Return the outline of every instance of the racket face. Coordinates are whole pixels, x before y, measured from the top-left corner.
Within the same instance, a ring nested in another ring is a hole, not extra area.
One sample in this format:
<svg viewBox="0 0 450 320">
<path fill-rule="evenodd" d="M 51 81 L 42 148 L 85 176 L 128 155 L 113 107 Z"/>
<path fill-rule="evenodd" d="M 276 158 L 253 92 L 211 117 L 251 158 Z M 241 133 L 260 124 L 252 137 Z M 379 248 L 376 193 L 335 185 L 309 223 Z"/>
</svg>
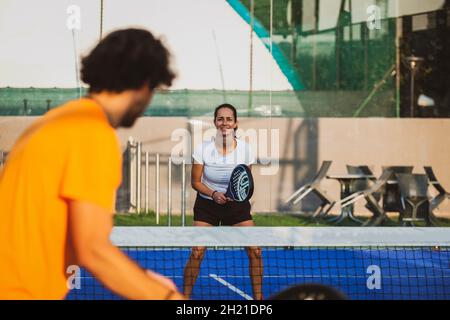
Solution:
<svg viewBox="0 0 450 320">
<path fill-rule="evenodd" d="M 231 175 L 226 195 L 231 198 L 235 201 L 240 202 L 244 202 L 250 199 L 253 193 L 254 187 L 253 178 L 250 169 L 245 165 L 238 165 L 233 171 Z"/>
</svg>

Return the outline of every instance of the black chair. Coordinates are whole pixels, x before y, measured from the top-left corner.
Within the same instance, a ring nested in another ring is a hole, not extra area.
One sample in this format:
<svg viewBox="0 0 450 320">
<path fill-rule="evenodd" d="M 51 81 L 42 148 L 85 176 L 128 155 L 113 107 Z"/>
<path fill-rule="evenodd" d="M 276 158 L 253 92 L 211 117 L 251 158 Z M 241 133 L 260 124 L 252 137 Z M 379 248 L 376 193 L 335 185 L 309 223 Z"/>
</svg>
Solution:
<svg viewBox="0 0 450 320">
<path fill-rule="evenodd" d="M 433 221 L 432 214 L 428 192 L 428 185 L 429 181 L 427 176 L 423 174 L 396 174 L 401 194 L 402 212 L 401 210 L 399 219 L 403 226 L 414 226 L 414 222 L 426 222 L 427 226 L 435 225 L 435 221 Z"/>
<path fill-rule="evenodd" d="M 363 224 L 363 226 L 376 226 L 384 223 L 387 219 L 386 213 L 383 209 L 379 204 L 379 199 L 377 200 L 376 196 L 377 192 L 379 194 L 382 189 L 386 184 L 388 180 L 392 175 L 392 172 L 389 170 L 385 170 L 379 178 L 370 187 L 365 190 L 356 192 L 346 198 L 341 200 L 340 203 L 341 207 L 345 207 L 353 204 L 364 197 L 367 203 L 366 207 L 369 208 L 373 215 L 370 219 Z"/>
<path fill-rule="evenodd" d="M 389 169 L 392 173 L 390 178 L 389 178 L 383 191 L 383 210 L 386 212 L 401 212 L 402 208 L 401 198 L 400 191 L 396 178 L 396 174 L 412 174 L 413 166 L 391 166 L 387 167 L 385 166 L 381 168 L 384 171 Z"/>
<path fill-rule="evenodd" d="M 363 165 L 365 166 L 353 166 L 347 165 L 347 170 L 349 174 L 354 175 L 369 175 L 373 176 L 373 173 L 369 166 Z M 351 187 L 352 193 L 362 191 L 369 189 L 373 183 L 368 179 L 366 180 L 358 180 L 354 181 Z M 365 206 L 365 207 L 375 215 L 378 213 L 378 209 L 373 206 L 368 201 Z M 378 203 L 381 198 L 381 190 L 373 193 L 372 194 L 376 201 Z"/>
<path fill-rule="evenodd" d="M 312 216 L 314 218 L 324 215 L 328 214 L 328 213 L 334 205 L 335 201 L 326 194 L 326 192 L 320 189 L 320 184 L 327 174 L 333 161 L 323 161 L 321 166 L 313 181 L 303 186 L 299 189 L 287 199 L 286 204 L 292 203 L 294 205 L 296 204 L 306 197 L 308 194 L 313 193 L 318 196 L 321 201 L 321 203 L 317 209 L 314 212 Z"/>
<path fill-rule="evenodd" d="M 432 168 L 433 167 L 425 166 L 424 169 L 431 185 L 438 191 L 438 195 L 432 199 L 430 200 L 431 208 L 432 211 L 437 208 L 438 208 L 441 203 L 446 199 L 450 199 L 450 193 L 445 190 L 443 186 L 439 183 L 436 177 Z"/>
</svg>

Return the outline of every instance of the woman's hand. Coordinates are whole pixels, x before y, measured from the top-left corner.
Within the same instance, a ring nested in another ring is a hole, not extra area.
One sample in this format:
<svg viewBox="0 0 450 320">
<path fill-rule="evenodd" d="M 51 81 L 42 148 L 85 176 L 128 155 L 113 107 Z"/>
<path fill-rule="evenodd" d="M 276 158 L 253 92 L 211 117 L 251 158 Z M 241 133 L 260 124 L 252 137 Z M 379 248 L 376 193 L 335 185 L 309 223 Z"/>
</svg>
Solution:
<svg viewBox="0 0 450 320">
<path fill-rule="evenodd" d="M 214 192 L 214 193 L 212 197 L 214 201 L 215 202 L 222 205 L 226 203 L 227 203 L 228 199 L 225 195 L 224 193 L 218 192 Z"/>
</svg>

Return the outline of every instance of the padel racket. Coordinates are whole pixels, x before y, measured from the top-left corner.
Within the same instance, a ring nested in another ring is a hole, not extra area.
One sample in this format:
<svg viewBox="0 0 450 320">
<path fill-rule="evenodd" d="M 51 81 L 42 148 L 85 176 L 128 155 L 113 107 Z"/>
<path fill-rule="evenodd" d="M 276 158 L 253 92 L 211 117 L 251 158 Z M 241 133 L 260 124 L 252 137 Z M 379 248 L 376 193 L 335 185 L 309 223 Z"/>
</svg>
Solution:
<svg viewBox="0 0 450 320">
<path fill-rule="evenodd" d="M 240 202 L 244 202 L 248 200 L 252 197 L 254 189 L 254 183 L 251 171 L 249 167 L 243 164 L 239 164 L 233 171 L 225 195 L 235 201 Z"/>
</svg>

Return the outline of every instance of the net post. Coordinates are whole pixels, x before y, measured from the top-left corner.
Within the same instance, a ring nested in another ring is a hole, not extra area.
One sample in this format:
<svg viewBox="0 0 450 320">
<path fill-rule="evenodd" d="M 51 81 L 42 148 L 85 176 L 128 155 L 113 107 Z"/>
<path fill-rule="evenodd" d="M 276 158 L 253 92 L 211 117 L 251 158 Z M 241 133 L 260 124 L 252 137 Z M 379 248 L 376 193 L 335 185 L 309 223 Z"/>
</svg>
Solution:
<svg viewBox="0 0 450 320">
<path fill-rule="evenodd" d="M 156 224 L 159 225 L 160 211 L 160 154 L 156 154 Z"/>
</svg>

